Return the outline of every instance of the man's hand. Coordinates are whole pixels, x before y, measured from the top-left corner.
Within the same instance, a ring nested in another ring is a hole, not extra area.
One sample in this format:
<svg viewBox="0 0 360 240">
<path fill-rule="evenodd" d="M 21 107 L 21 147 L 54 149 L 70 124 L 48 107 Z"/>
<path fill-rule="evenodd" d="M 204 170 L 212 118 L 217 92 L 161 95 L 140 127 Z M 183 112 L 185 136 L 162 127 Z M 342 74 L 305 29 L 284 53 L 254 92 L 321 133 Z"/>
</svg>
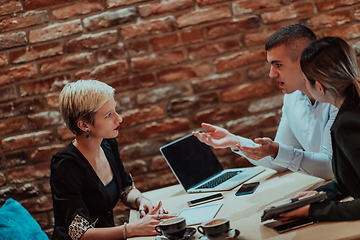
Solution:
<svg viewBox="0 0 360 240">
<path fill-rule="evenodd" d="M 306 217 L 308 216 L 309 208 L 310 208 L 310 204 L 307 205 L 289 212 L 287 212 L 280 214 L 278 218 L 276 218 L 276 220 L 284 222 L 292 219 L 296 219 Z"/>
<path fill-rule="evenodd" d="M 210 132 L 206 133 L 196 132 L 192 132 L 193 135 L 197 137 L 200 141 L 215 148 L 225 148 L 229 147 L 235 149 L 236 149 L 236 144 L 240 142 L 237 136 L 231 133 L 225 129 L 220 127 L 205 123 L 200 124 L 202 127 Z"/>
<path fill-rule="evenodd" d="M 236 148 L 237 148 L 242 151 L 243 154 L 249 158 L 255 160 L 259 160 L 267 156 L 270 156 L 274 158 L 277 156 L 279 148 L 279 144 L 275 142 L 269 138 L 257 138 L 253 141 L 261 146 L 255 147 L 247 147 L 243 146 L 239 143 L 240 144 L 236 144 Z"/>
</svg>

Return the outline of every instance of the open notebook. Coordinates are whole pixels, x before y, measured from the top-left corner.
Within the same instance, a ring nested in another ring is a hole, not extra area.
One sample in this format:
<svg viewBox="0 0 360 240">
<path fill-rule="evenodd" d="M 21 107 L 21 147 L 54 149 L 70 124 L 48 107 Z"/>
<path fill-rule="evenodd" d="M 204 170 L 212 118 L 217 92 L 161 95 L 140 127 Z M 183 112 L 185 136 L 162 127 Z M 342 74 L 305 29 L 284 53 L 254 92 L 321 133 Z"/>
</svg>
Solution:
<svg viewBox="0 0 360 240">
<path fill-rule="evenodd" d="M 223 191 L 230 190 L 246 181 L 264 171 L 265 167 L 234 168 L 224 170 L 216 156 L 212 151 L 211 147 L 199 141 L 196 137 L 191 134 L 186 136 L 161 147 L 160 151 L 179 182 L 188 193 L 197 192 Z"/>
</svg>

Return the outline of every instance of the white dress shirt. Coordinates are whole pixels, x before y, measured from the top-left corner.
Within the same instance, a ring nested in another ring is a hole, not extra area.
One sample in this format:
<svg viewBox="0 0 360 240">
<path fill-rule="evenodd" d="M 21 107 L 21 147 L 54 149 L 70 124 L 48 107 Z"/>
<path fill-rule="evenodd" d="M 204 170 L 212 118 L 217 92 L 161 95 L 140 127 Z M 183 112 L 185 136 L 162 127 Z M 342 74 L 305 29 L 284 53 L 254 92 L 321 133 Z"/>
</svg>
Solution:
<svg viewBox="0 0 360 240">
<path fill-rule="evenodd" d="M 274 142 L 279 143 L 279 150 L 275 159 L 269 156 L 263 158 L 257 161 L 246 157 L 241 151 L 233 151 L 245 157 L 253 164 L 271 168 L 281 172 L 287 169 L 296 172 L 300 172 L 319 177 L 327 180 L 333 178 L 332 165 L 332 149 L 330 133 L 330 129 L 336 117 L 338 109 L 331 104 L 316 102 L 312 104 L 309 98 L 300 91 L 296 91 L 293 93 L 284 95 L 282 112 L 282 116 Z M 251 144 L 245 144 L 250 140 L 239 136 L 240 140 L 240 144 L 251 146 Z"/>
</svg>

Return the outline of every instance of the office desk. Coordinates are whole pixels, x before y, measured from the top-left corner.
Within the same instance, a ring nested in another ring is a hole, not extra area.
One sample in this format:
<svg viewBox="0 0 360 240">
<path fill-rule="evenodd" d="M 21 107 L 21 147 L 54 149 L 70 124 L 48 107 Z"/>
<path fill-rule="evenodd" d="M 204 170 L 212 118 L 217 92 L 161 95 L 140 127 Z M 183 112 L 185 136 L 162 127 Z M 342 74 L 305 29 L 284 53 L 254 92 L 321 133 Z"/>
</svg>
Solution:
<svg viewBox="0 0 360 240">
<path fill-rule="evenodd" d="M 295 196 L 298 192 L 315 189 L 324 183 L 323 179 L 318 178 L 299 173 L 290 172 L 279 174 L 269 168 L 267 170 L 247 182 L 259 181 L 260 185 L 253 194 L 240 196 L 234 194 L 239 187 L 227 192 L 222 192 L 225 198 L 212 203 L 222 202 L 223 205 L 215 217 L 226 217 L 230 219 L 230 227 L 240 230 L 240 235 L 237 239 L 247 239 L 251 240 L 266 239 L 286 239 L 313 240 L 326 239 L 360 239 L 360 221 L 348 222 L 326 223 L 318 223 L 282 234 L 278 234 L 275 230 L 265 226 L 261 221 L 261 217 L 264 209 L 268 207 L 284 203 L 290 198 Z M 200 197 L 209 195 L 212 193 L 195 193 L 189 194 L 184 191 L 181 185 L 176 185 L 144 193 L 144 195 L 153 201 L 162 201 L 165 208 L 173 215 L 177 215 L 181 209 L 188 208 L 187 201 Z M 139 212 L 132 210 L 130 212 L 130 223 L 139 219 Z M 152 237 L 141 237 L 132 239 L 140 240 L 155 239 L 153 235 Z M 201 236 L 197 231 L 195 239 Z"/>
</svg>

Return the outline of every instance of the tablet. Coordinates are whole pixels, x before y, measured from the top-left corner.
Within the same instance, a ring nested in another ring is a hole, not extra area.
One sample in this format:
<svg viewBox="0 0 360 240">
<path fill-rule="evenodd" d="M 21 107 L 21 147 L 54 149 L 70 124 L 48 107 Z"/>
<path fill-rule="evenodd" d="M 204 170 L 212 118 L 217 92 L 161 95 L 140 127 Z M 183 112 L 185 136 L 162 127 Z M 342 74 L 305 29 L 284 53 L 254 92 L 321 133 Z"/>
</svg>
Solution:
<svg viewBox="0 0 360 240">
<path fill-rule="evenodd" d="M 313 195 L 299 198 L 292 198 L 289 203 L 287 203 L 277 206 L 273 206 L 264 210 L 261 220 L 262 222 L 267 220 L 276 218 L 277 217 L 282 213 L 284 212 L 288 212 L 293 210 L 304 206 L 315 202 L 319 202 L 324 201 L 327 197 L 325 192 L 319 192 Z"/>
<path fill-rule="evenodd" d="M 222 205 L 222 203 L 218 203 L 216 204 L 206 205 L 195 207 L 193 207 L 181 210 L 179 214 L 177 216 L 185 218 L 187 226 L 188 225 L 192 225 L 199 224 L 203 222 L 211 219 L 214 218 L 220 209 Z"/>
</svg>

